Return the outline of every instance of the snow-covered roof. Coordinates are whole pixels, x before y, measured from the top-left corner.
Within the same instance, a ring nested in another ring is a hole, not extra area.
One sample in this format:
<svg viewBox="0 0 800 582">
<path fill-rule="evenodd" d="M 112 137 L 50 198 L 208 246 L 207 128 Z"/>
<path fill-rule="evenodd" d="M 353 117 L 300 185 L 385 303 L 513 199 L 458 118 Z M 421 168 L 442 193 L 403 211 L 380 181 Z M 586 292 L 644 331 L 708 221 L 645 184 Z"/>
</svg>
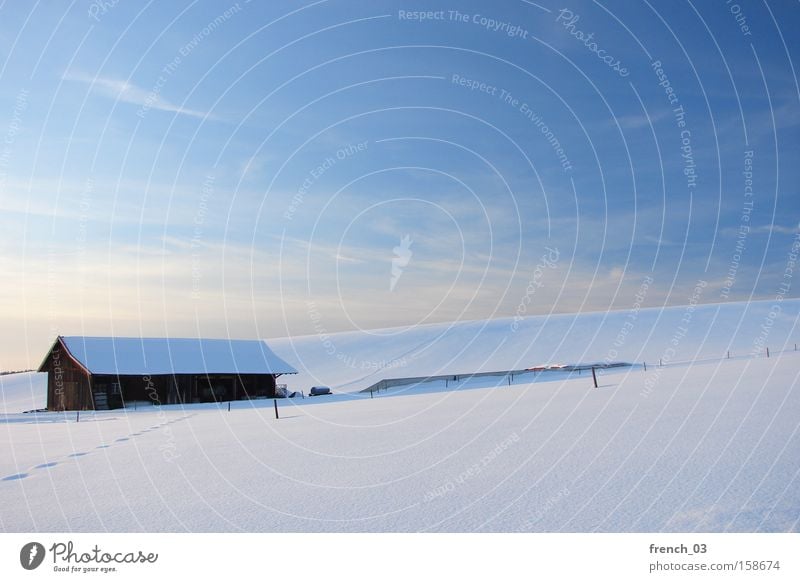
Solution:
<svg viewBox="0 0 800 582">
<path fill-rule="evenodd" d="M 129 375 L 188 374 L 215 374 L 228 373 L 251 374 L 285 374 L 298 373 L 295 369 L 273 353 L 264 341 L 256 340 L 240 340 L 218 339 L 103 337 L 65 336 L 60 338 L 73 358 L 93 374 Z"/>
</svg>

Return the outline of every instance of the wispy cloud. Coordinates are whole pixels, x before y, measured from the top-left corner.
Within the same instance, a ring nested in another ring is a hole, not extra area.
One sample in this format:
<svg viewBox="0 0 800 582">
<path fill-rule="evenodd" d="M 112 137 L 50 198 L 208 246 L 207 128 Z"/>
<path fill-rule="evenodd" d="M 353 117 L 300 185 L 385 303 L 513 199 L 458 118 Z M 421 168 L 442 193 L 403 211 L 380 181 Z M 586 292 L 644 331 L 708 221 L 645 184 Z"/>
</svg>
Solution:
<svg viewBox="0 0 800 582">
<path fill-rule="evenodd" d="M 242 179 L 258 179 L 258 177 L 268 165 L 268 164 L 276 159 L 273 155 L 265 153 L 262 153 L 246 158 L 240 165 L 238 172 Z"/>
<path fill-rule="evenodd" d="M 793 226 L 786 226 L 775 224 L 763 224 L 765 225 L 753 226 L 747 231 L 751 234 L 776 234 L 793 235 L 800 232 L 800 224 Z M 739 228 L 728 227 L 722 230 L 726 234 L 733 235 L 739 233 Z"/>
<path fill-rule="evenodd" d="M 669 115 L 670 111 L 663 109 L 653 113 L 636 113 L 628 115 L 621 115 L 616 117 L 616 122 L 624 129 L 637 129 L 649 126 L 656 123 Z M 612 119 L 609 123 L 613 123 Z"/>
<path fill-rule="evenodd" d="M 362 248 L 328 245 L 291 237 L 280 237 L 274 234 L 272 238 L 281 239 L 288 245 L 312 254 L 320 254 L 336 261 L 351 263 L 356 264 L 365 262 L 365 260 L 373 260 L 377 258 L 383 258 L 383 255 L 366 248 Z"/>
<path fill-rule="evenodd" d="M 769 224 L 750 228 L 752 233 L 764 233 L 781 234 L 792 235 L 797 233 L 800 229 L 800 224 L 793 226 L 784 226 L 776 224 Z"/>
<path fill-rule="evenodd" d="M 147 90 L 132 84 L 130 81 L 90 75 L 76 71 L 66 71 L 62 76 L 63 81 L 76 82 L 89 85 L 91 91 L 102 96 L 149 109 L 155 109 L 203 119 L 215 119 L 209 112 L 186 108 L 172 103 L 163 98 L 158 89 Z"/>
</svg>

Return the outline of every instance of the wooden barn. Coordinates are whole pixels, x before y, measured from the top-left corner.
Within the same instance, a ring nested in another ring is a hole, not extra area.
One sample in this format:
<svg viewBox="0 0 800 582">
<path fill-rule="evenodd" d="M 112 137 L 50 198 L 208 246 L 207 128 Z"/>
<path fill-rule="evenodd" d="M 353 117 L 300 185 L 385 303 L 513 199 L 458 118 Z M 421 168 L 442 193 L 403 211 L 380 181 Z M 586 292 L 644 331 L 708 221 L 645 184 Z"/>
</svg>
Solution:
<svg viewBox="0 0 800 582">
<path fill-rule="evenodd" d="M 209 402 L 274 397 L 277 378 L 284 374 L 294 374 L 298 372 L 273 353 L 264 341 L 250 340 L 58 336 L 38 370 L 48 374 L 47 410 L 101 410 L 118 408 L 137 402 L 168 404 Z"/>
</svg>

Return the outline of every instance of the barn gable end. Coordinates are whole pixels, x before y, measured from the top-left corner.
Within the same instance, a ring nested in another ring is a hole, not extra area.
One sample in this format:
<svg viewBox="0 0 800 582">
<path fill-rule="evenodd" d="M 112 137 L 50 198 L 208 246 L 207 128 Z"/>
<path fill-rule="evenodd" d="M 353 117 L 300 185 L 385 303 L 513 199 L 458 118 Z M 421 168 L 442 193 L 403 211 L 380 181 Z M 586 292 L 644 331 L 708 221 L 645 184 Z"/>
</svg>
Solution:
<svg viewBox="0 0 800 582">
<path fill-rule="evenodd" d="M 58 336 L 38 370 L 40 372 L 46 372 L 48 376 L 47 388 L 47 409 L 60 411 L 67 410 L 91 410 L 96 409 L 92 398 L 91 379 L 91 374 L 69 351 L 63 342 L 61 337 Z"/>
</svg>

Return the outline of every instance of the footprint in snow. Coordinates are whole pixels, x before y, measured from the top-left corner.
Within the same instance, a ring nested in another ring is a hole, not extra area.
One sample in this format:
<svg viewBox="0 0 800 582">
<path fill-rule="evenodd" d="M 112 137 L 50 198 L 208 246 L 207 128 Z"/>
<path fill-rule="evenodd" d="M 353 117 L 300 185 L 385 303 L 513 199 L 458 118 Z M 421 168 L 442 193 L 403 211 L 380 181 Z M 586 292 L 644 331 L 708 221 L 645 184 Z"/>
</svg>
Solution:
<svg viewBox="0 0 800 582">
<path fill-rule="evenodd" d="M 55 462 L 50 462 L 46 463 L 40 464 L 34 467 L 34 469 L 43 469 L 50 468 L 57 465 L 59 463 Z"/>
<path fill-rule="evenodd" d="M 126 437 L 122 437 L 117 439 L 116 438 L 116 442 L 120 442 L 127 441 L 130 439 Z"/>
<path fill-rule="evenodd" d="M 71 457 L 79 457 L 87 455 L 89 453 L 83 452 L 77 452 L 79 453 L 74 453 L 67 456 Z"/>
<path fill-rule="evenodd" d="M 95 448 L 99 449 L 108 448 L 110 447 L 110 445 L 104 444 L 103 445 L 99 445 Z"/>
<path fill-rule="evenodd" d="M 19 473 L 2 478 L 2 481 L 10 481 L 23 479 L 27 477 L 29 475 L 26 473 Z"/>
</svg>

